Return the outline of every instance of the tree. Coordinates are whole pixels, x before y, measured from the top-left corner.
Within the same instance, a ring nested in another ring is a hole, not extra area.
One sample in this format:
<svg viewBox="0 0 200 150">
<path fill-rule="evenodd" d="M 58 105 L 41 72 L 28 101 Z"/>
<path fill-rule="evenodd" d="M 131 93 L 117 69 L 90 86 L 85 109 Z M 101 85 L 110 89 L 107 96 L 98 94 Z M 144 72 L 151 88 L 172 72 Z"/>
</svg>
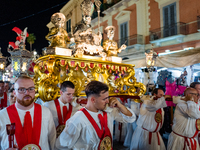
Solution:
<svg viewBox="0 0 200 150">
<path fill-rule="evenodd" d="M 32 51 L 32 43 L 33 45 L 36 39 L 35 35 L 33 34 L 35 33 L 32 33 L 28 35 L 30 36 L 27 37 L 27 41 L 30 45 L 30 51 Z"/>
</svg>

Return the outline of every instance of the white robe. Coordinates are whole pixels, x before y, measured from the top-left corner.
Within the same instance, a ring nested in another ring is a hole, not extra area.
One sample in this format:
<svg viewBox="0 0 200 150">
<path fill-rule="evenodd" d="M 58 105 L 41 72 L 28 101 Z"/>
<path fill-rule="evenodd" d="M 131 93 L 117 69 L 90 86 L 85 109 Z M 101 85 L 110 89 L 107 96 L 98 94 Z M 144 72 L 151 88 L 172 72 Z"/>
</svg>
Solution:
<svg viewBox="0 0 200 150">
<path fill-rule="evenodd" d="M 43 105 L 48 108 L 49 108 L 49 109 L 51 112 L 52 113 L 54 122 L 56 127 L 60 124 L 59 123 L 57 111 L 56 106 L 54 100 L 52 100 L 52 101 L 44 103 Z M 73 116 L 76 112 L 82 108 L 80 105 L 73 101 L 71 104 L 72 106 L 72 111 L 71 116 Z M 61 113 L 63 119 L 63 106 L 67 106 L 67 111 L 69 108 L 69 103 L 63 104 L 65 103 L 61 102 L 60 98 L 58 98 L 58 101 L 60 105 Z"/>
<path fill-rule="evenodd" d="M 155 115 L 157 110 L 161 108 L 162 112 L 162 123 L 163 125 L 164 119 L 164 112 L 162 108 L 165 107 L 167 107 L 164 97 L 163 97 L 156 100 L 145 100 L 143 104 L 141 105 L 139 117 L 137 121 L 137 126 L 134 132 L 131 143 L 130 150 L 164 150 L 166 149 L 163 141 L 159 133 L 160 128 L 161 129 L 162 126 L 160 123 L 156 131 L 157 123 L 155 120 Z M 151 144 L 149 144 L 149 131 L 152 132 Z M 159 136 L 160 145 L 158 145 L 158 138 Z M 158 132 L 158 136 L 157 138 L 157 133 L 155 132 Z"/>
<path fill-rule="evenodd" d="M 55 126 L 53 122 L 53 118 L 51 112 L 46 107 L 42 106 L 42 122 L 40 138 L 39 144 L 42 150 L 54 150 L 55 141 L 56 137 L 56 131 Z M 0 136 L 1 150 L 4 150 L 8 148 L 9 147 L 8 136 L 6 130 L 6 124 L 11 124 L 7 111 L 7 109 L 4 109 L 0 111 Z M 17 111 L 19 115 L 22 125 L 23 127 L 24 121 L 24 117 L 26 113 L 26 111 L 30 111 L 32 122 L 33 123 L 34 110 L 34 106 L 29 110 L 22 110 L 17 108 Z M 14 136 L 14 143 L 17 144 L 16 139 Z M 21 138 L 23 138 L 22 136 Z"/>
<path fill-rule="evenodd" d="M 97 150 L 99 145 L 100 140 L 94 128 L 90 122 L 82 111 L 79 111 L 73 115 L 66 123 L 66 126 L 64 130 L 58 138 L 57 137 L 56 144 L 56 148 L 60 150 L 67 150 L 71 149 L 76 150 Z M 112 108 L 107 108 L 106 113 L 107 111 L 107 115 L 108 127 L 110 130 L 111 135 L 113 136 L 113 121 L 116 120 L 120 122 L 134 122 L 136 118 L 135 114 L 129 109 L 131 111 L 132 115 L 133 116 L 126 116 L 120 112 L 117 108 L 111 109 Z M 92 112 L 88 110 L 87 110 L 96 122 L 98 125 L 100 129 L 101 127 L 100 122 L 98 118 L 98 114 L 102 114 L 103 115 L 102 111 L 96 112 Z"/>
<path fill-rule="evenodd" d="M 135 129 L 136 129 L 137 125 L 136 123 L 137 119 L 132 123 L 128 123 L 127 128 L 127 133 L 125 138 L 124 143 L 123 145 L 127 147 L 130 147 L 133 134 Z M 142 104 L 138 103 L 137 103 L 133 101 L 131 101 L 131 110 L 135 113 L 138 118 L 140 110 L 140 105 Z"/>
<path fill-rule="evenodd" d="M 174 115 L 173 125 L 172 128 L 172 132 L 169 137 L 167 149 L 170 150 L 181 150 L 184 148 L 185 140 L 184 138 L 185 137 L 193 137 L 196 131 L 196 119 L 200 118 L 200 116 L 199 105 L 192 101 L 187 101 L 187 102 L 180 100 L 176 107 Z M 195 139 L 196 143 L 197 143 L 197 149 L 200 149 L 199 146 L 197 139 L 197 137 L 193 138 L 190 139 L 192 140 L 188 139 L 189 143 L 189 146 L 186 144 L 185 150 L 187 150 L 191 149 L 191 141 L 192 141 L 193 144 Z M 181 136 L 185 136 L 183 137 L 181 137 Z M 172 133 L 174 132 L 176 133 Z"/>
</svg>

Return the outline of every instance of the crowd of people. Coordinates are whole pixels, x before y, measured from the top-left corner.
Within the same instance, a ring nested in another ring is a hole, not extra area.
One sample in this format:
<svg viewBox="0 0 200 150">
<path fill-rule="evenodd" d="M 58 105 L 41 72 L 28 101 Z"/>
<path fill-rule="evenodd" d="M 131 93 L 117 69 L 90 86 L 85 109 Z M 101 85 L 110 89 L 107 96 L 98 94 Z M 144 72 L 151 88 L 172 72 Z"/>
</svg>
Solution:
<svg viewBox="0 0 200 150">
<path fill-rule="evenodd" d="M 60 86 L 60 98 L 47 102 L 42 105 L 35 102 L 35 86 L 32 78 L 22 75 L 15 82 L 13 86 L 9 89 L 9 83 L 0 82 L 0 150 L 30 150 L 68 150 L 113 150 L 113 140 L 123 141 L 125 146 L 132 150 L 194 150 L 198 150 L 200 141 L 200 107 L 199 103 L 200 87 L 200 82 L 193 82 L 184 92 L 184 96 L 178 98 L 173 117 L 173 123 L 170 122 L 171 131 L 164 128 L 165 124 L 169 123 L 167 119 L 168 112 L 167 111 L 166 96 L 161 88 L 153 89 L 152 96 L 146 95 L 141 97 L 139 101 L 128 99 L 127 104 L 121 99 L 113 97 L 109 97 L 109 89 L 107 85 L 98 81 L 92 81 L 86 85 L 85 92 L 88 103 L 81 103 L 86 97 L 74 98 L 75 88 L 74 84 L 69 81 L 64 81 Z M 9 137 L 7 125 L 13 124 L 15 122 L 14 141 L 14 145 L 10 144 L 11 140 Z M 168 143 L 164 139 L 165 132 L 171 132 L 168 138 Z"/>
</svg>

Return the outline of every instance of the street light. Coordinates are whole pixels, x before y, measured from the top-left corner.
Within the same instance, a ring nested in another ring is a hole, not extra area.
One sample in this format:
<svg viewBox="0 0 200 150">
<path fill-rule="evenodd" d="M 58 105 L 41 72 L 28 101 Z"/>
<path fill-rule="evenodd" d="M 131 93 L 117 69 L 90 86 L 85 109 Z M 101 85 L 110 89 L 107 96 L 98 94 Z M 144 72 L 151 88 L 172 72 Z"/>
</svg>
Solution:
<svg viewBox="0 0 200 150">
<path fill-rule="evenodd" d="M 25 47 L 20 47 L 17 49 L 12 50 L 8 49 L 8 51 L 11 55 L 11 57 L 9 57 L 9 60 L 12 64 L 13 74 L 16 78 L 17 77 L 22 74 L 27 74 L 27 69 L 31 61 L 33 54 L 33 53 L 25 49 Z"/>
<path fill-rule="evenodd" d="M 156 63 L 156 59 L 158 55 L 157 54 L 152 48 L 149 53 L 145 53 L 146 57 L 146 65 L 148 72 L 148 79 L 147 90 L 147 94 L 149 94 L 149 88 L 150 88 L 149 86 L 150 82 L 149 84 L 150 80 L 150 72 L 153 72 L 154 71 L 154 67 Z"/>
<path fill-rule="evenodd" d="M 156 61 L 157 56 L 158 56 L 156 52 L 155 53 L 153 49 L 151 49 L 149 53 L 145 53 L 146 57 L 146 63 L 148 71 L 151 72 L 155 69 L 154 68 Z"/>
<path fill-rule="evenodd" d="M 6 65 L 6 61 L 7 57 L 2 56 L 1 49 L 0 47 L 0 80 L 2 80 L 2 76 L 4 71 L 4 69 Z"/>
</svg>

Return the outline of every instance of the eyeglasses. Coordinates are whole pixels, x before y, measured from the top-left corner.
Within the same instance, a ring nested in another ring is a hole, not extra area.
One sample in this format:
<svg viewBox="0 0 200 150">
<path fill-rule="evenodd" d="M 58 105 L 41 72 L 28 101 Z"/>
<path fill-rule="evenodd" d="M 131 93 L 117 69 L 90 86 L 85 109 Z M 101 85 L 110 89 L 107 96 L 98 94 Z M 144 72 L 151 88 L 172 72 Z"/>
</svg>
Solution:
<svg viewBox="0 0 200 150">
<path fill-rule="evenodd" d="M 29 93 L 31 93 L 35 91 L 35 87 L 31 87 L 29 88 L 19 88 L 14 90 L 16 90 L 21 94 L 22 94 L 26 93 L 27 89 Z"/>
<path fill-rule="evenodd" d="M 198 94 L 196 93 L 189 93 L 192 95 L 198 96 Z"/>
</svg>

